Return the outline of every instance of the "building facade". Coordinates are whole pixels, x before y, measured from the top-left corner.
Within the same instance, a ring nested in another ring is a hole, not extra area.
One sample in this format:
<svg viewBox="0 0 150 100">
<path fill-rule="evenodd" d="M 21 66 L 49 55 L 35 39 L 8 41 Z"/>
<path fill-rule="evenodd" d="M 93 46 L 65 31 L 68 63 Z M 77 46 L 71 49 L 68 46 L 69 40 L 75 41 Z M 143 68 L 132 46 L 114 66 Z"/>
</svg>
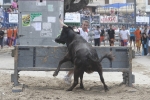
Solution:
<svg viewBox="0 0 150 100">
<path fill-rule="evenodd" d="M 150 0 L 146 0 L 145 4 L 146 2 L 145 10 L 146 8 L 146 13 L 150 15 Z"/>
<path fill-rule="evenodd" d="M 121 3 L 130 3 L 130 5 L 128 6 L 122 7 L 119 9 L 121 13 L 122 12 L 126 12 L 126 11 L 130 12 L 134 12 L 134 0 L 89 0 L 91 1 L 88 5 L 88 7 L 93 7 L 98 9 L 95 9 L 95 12 L 100 13 L 108 13 L 111 8 L 107 8 L 106 10 L 106 8 L 102 8 L 101 6 L 108 5 L 106 4 Z M 136 0 L 136 4 L 137 14 L 140 9 L 141 13 L 145 14 L 145 13 L 149 11 L 150 13 L 150 0 Z"/>
<path fill-rule="evenodd" d="M 0 0 L 0 4 L 2 7 L 6 7 L 10 6 L 13 1 L 14 0 Z"/>
<path fill-rule="evenodd" d="M 108 25 L 109 21 L 111 22 L 109 23 L 114 23 L 110 21 L 110 20 L 114 19 L 114 18 L 118 20 L 117 23 L 118 24 L 124 25 L 128 25 L 135 24 L 135 21 L 136 20 L 136 24 L 138 25 L 139 23 L 139 25 L 150 24 L 149 20 L 150 18 L 150 0 L 136 0 L 136 10 L 135 9 L 135 8 L 134 4 L 135 0 L 90 0 L 93 1 L 89 3 L 88 6 L 89 7 L 91 7 L 91 9 L 95 8 L 95 12 L 99 15 L 100 13 L 100 17 L 101 23 L 105 24 L 107 23 Z M 125 3 L 128 5 L 119 8 L 115 7 L 103 7 L 110 4 L 114 4 L 115 3 Z M 136 19 L 135 16 L 135 11 L 136 11 Z M 142 18 L 143 19 L 142 22 L 138 22 L 141 21 Z M 102 19 L 101 21 L 102 17 L 104 17 L 103 20 Z M 110 13 L 113 12 L 113 14 Z M 139 19 L 141 20 L 137 20 L 138 19 Z"/>
</svg>

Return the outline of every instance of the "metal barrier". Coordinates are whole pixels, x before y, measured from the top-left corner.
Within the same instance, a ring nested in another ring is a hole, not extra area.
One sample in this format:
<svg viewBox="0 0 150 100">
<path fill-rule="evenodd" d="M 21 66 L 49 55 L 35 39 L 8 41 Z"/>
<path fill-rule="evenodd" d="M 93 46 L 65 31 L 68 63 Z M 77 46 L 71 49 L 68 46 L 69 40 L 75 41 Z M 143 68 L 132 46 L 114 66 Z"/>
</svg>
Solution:
<svg viewBox="0 0 150 100">
<path fill-rule="evenodd" d="M 15 57 L 14 55 L 15 63 L 14 74 L 11 75 L 11 81 L 14 82 L 14 86 L 19 86 L 20 84 L 18 81 L 19 75 L 19 71 L 55 71 L 57 67 L 59 62 L 63 57 L 67 51 L 67 48 L 64 46 L 53 47 L 47 46 L 16 46 L 15 49 Z M 111 52 L 115 57 L 114 62 L 113 60 L 110 64 L 110 61 L 106 59 L 105 58 L 102 62 L 103 71 L 106 72 L 122 72 L 123 74 L 123 81 L 126 85 L 131 86 L 134 81 L 134 78 L 132 74 L 132 48 L 130 47 L 94 47 L 97 51 L 99 57 L 100 57 L 105 54 Z M 71 66 L 72 66 L 71 62 L 67 62 L 63 64 L 62 64 L 60 71 L 68 71 L 72 69 Z"/>
</svg>

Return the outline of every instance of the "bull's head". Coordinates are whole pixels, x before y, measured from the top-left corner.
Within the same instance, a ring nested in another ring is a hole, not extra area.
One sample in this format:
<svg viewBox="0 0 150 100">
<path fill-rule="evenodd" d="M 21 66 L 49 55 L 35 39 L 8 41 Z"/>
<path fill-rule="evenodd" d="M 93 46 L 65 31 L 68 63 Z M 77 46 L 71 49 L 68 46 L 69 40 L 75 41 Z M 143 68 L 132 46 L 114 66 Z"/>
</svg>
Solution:
<svg viewBox="0 0 150 100">
<path fill-rule="evenodd" d="M 55 40 L 55 42 L 65 44 L 69 39 L 70 34 L 71 35 L 69 31 L 72 30 L 73 32 L 73 29 L 69 26 L 63 26 L 61 33 Z"/>
<path fill-rule="evenodd" d="M 65 44 L 67 42 L 68 36 L 70 30 L 74 30 L 69 26 L 68 26 L 62 22 L 61 18 L 59 21 L 60 21 L 61 26 L 63 26 L 62 29 L 61 33 L 55 40 L 55 42 Z"/>
</svg>

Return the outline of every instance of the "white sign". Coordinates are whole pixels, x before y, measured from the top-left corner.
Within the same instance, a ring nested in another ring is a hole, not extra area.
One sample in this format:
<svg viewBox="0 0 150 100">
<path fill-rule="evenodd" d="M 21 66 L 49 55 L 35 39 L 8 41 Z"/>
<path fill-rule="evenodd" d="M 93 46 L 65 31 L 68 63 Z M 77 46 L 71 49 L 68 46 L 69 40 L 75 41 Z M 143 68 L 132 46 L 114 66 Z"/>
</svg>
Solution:
<svg viewBox="0 0 150 100">
<path fill-rule="evenodd" d="M 9 14 L 9 23 L 18 23 L 18 14 Z"/>
<path fill-rule="evenodd" d="M 118 21 L 118 17 L 116 16 L 100 16 L 100 23 L 117 23 Z"/>
<path fill-rule="evenodd" d="M 41 33 L 40 31 L 40 36 L 43 37 L 52 37 L 52 32 L 51 23 L 45 22 L 44 22 L 42 26 L 43 26 Z"/>
<path fill-rule="evenodd" d="M 76 23 L 80 23 L 80 13 L 67 13 L 65 14 L 65 18 L 64 22 L 70 22 L 68 23 L 72 22 Z"/>
<path fill-rule="evenodd" d="M 43 26 L 42 24 L 43 28 L 43 30 L 52 30 L 51 25 L 51 23 L 43 22 Z"/>
<path fill-rule="evenodd" d="M 144 22 L 149 23 L 149 17 L 147 17 L 137 16 L 136 18 L 136 22 Z"/>
<path fill-rule="evenodd" d="M 49 17 L 47 18 L 48 22 L 55 23 L 56 21 L 56 17 Z"/>
<path fill-rule="evenodd" d="M 49 31 L 43 30 L 40 32 L 40 36 L 43 37 L 52 37 L 52 33 Z"/>
<path fill-rule="evenodd" d="M 35 22 L 37 23 L 32 23 L 32 25 L 35 29 L 37 31 L 41 31 L 41 22 Z"/>
</svg>

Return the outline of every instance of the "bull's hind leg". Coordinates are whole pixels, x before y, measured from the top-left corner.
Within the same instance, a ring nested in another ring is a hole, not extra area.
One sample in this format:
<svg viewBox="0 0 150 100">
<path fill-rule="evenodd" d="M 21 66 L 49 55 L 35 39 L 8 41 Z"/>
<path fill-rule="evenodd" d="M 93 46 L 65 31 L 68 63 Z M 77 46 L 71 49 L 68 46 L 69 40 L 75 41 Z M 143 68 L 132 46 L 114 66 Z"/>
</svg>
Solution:
<svg viewBox="0 0 150 100">
<path fill-rule="evenodd" d="M 80 88 L 83 89 L 84 89 L 83 80 L 83 76 L 84 72 L 85 71 L 81 72 L 80 77 Z"/>
<path fill-rule="evenodd" d="M 57 76 L 59 72 L 61 65 L 62 64 L 65 62 L 70 61 L 71 61 L 69 54 L 67 53 L 64 58 L 60 61 L 58 66 L 56 70 L 53 74 L 53 76 Z"/>
<path fill-rule="evenodd" d="M 74 88 L 78 83 L 78 79 L 80 75 L 80 71 L 75 68 L 74 71 L 74 81 L 72 85 L 67 91 L 72 91 Z"/>
<path fill-rule="evenodd" d="M 102 68 L 100 64 L 98 67 L 97 73 L 98 71 L 100 78 L 100 79 L 104 86 L 105 92 L 108 91 L 108 88 L 106 84 L 105 83 L 103 76 Z"/>
</svg>

